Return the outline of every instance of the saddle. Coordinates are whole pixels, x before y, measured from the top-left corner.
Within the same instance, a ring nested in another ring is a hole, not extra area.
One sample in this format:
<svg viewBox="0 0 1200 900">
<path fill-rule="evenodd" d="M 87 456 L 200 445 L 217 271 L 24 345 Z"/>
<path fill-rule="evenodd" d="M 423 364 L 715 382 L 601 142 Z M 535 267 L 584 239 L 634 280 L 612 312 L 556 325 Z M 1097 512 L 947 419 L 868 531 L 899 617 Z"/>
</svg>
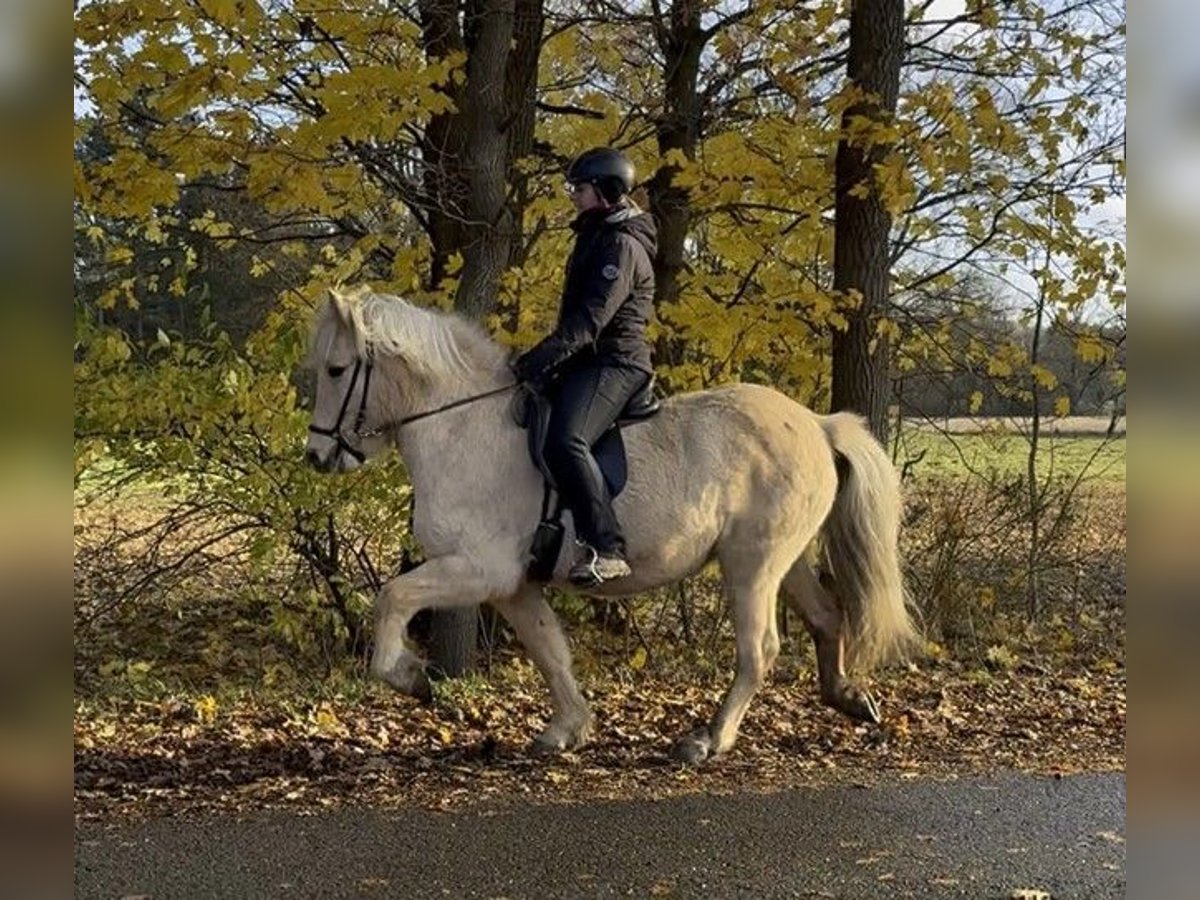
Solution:
<svg viewBox="0 0 1200 900">
<path fill-rule="evenodd" d="M 562 521 L 563 505 L 544 454 L 544 448 L 549 426 L 551 407 L 550 399 L 531 385 L 525 384 L 516 393 L 511 408 L 514 422 L 527 430 L 527 441 L 531 459 L 543 476 L 544 488 L 541 516 L 531 547 L 527 572 L 531 580 L 544 583 L 551 578 L 562 544 L 565 530 Z M 655 392 L 654 376 L 630 399 L 616 421 L 592 446 L 592 451 L 612 497 L 618 496 L 626 485 L 628 470 L 621 427 L 648 420 L 660 410 L 661 402 Z"/>
</svg>

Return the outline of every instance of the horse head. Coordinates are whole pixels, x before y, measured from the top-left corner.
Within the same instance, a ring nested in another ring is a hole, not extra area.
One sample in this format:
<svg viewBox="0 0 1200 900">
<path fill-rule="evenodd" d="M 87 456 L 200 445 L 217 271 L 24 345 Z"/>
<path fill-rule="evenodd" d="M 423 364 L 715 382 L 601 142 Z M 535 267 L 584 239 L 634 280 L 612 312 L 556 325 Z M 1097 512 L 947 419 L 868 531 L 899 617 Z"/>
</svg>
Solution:
<svg viewBox="0 0 1200 900">
<path fill-rule="evenodd" d="M 504 370 L 505 353 L 479 327 L 455 315 L 419 307 L 396 296 L 375 293 L 365 286 L 349 289 L 332 289 L 317 312 L 309 363 L 317 379 L 305 456 L 311 465 L 323 472 L 350 472 L 387 447 L 392 432 L 420 410 L 446 402 L 448 398 L 492 386 Z"/>
</svg>

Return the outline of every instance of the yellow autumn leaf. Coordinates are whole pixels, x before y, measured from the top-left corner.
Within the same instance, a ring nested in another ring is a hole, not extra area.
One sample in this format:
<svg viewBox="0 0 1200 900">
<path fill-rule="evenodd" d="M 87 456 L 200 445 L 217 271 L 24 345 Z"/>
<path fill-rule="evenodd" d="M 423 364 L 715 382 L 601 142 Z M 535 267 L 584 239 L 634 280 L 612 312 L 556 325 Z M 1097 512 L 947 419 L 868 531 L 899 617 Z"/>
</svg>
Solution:
<svg viewBox="0 0 1200 900">
<path fill-rule="evenodd" d="M 108 252 L 106 256 L 107 261 L 114 265 L 123 265 L 132 262 L 134 258 L 134 252 L 128 247 L 121 246 L 111 248 Z"/>
<path fill-rule="evenodd" d="M 1098 337 L 1084 334 L 1076 338 L 1075 351 L 1080 360 L 1085 363 L 1097 363 L 1102 361 L 1108 356 L 1108 352 L 1104 344 Z"/>
<path fill-rule="evenodd" d="M 201 4 L 209 15 L 218 23 L 224 25 L 231 25 L 236 23 L 239 17 L 239 0 L 202 0 Z"/>
<path fill-rule="evenodd" d="M 210 725 L 214 723 L 218 710 L 218 704 L 215 698 L 211 695 L 205 694 L 193 703 L 193 710 L 198 720 L 205 725 Z"/>
<path fill-rule="evenodd" d="M 1015 668 L 1020 662 L 1019 658 L 1010 650 L 1005 645 L 997 644 L 989 647 L 986 652 L 986 658 L 988 662 L 997 667 L 1006 671 L 1010 671 Z"/>
<path fill-rule="evenodd" d="M 646 665 L 647 659 L 647 653 L 645 647 L 639 646 L 630 657 L 629 664 L 630 668 L 634 670 L 640 670 Z"/>
<path fill-rule="evenodd" d="M 1054 372 L 1048 368 L 1040 364 L 1035 364 L 1031 366 L 1031 374 L 1039 386 L 1048 390 L 1053 390 L 1058 384 L 1058 379 Z"/>
<path fill-rule="evenodd" d="M 1006 361 L 992 356 L 987 363 L 987 370 L 989 375 L 996 377 L 1006 377 L 1012 374 L 1012 366 Z"/>
<path fill-rule="evenodd" d="M 317 709 L 313 718 L 315 724 L 320 731 L 332 731 L 337 729 L 342 725 L 334 711 L 328 703 L 322 703 Z"/>
<path fill-rule="evenodd" d="M 1070 398 L 1064 394 L 1056 399 L 1054 410 L 1056 416 L 1061 418 L 1069 416 L 1071 407 Z"/>
</svg>

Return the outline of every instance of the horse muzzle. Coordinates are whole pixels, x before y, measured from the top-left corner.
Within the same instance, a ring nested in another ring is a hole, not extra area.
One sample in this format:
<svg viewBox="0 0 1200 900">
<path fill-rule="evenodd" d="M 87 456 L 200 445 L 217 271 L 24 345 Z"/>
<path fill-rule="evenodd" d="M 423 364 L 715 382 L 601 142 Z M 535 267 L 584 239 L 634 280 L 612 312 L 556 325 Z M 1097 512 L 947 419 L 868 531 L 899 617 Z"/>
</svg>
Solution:
<svg viewBox="0 0 1200 900">
<path fill-rule="evenodd" d="M 338 454 L 335 446 L 333 452 L 323 455 L 312 447 L 306 448 L 304 457 L 307 464 L 318 472 L 327 473 L 333 470 L 333 462 Z"/>
<path fill-rule="evenodd" d="M 363 464 L 358 458 L 335 447 L 328 455 L 323 457 L 311 448 L 305 452 L 305 459 L 308 464 L 317 471 L 324 474 L 332 474 L 347 473 L 355 470 Z"/>
<path fill-rule="evenodd" d="M 305 453 L 305 461 L 318 471 L 323 473 L 352 471 L 365 462 L 365 454 L 362 450 L 351 445 L 339 431 L 309 426 L 310 434 Z"/>
</svg>

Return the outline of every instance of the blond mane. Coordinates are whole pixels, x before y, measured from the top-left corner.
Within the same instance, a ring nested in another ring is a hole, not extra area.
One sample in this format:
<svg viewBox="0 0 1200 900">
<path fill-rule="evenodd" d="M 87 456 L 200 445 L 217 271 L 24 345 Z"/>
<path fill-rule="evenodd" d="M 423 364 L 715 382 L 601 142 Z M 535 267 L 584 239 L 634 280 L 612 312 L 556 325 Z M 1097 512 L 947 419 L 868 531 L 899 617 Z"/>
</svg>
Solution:
<svg viewBox="0 0 1200 900">
<path fill-rule="evenodd" d="M 413 370 L 440 381 L 470 381 L 484 373 L 493 374 L 503 367 L 508 351 L 491 339 L 483 328 L 457 314 L 420 307 L 394 295 L 376 293 L 368 286 L 330 289 L 330 298 L 322 312 L 318 332 L 322 332 L 331 322 L 350 329 L 361 357 L 369 355 L 401 357 Z"/>
</svg>

